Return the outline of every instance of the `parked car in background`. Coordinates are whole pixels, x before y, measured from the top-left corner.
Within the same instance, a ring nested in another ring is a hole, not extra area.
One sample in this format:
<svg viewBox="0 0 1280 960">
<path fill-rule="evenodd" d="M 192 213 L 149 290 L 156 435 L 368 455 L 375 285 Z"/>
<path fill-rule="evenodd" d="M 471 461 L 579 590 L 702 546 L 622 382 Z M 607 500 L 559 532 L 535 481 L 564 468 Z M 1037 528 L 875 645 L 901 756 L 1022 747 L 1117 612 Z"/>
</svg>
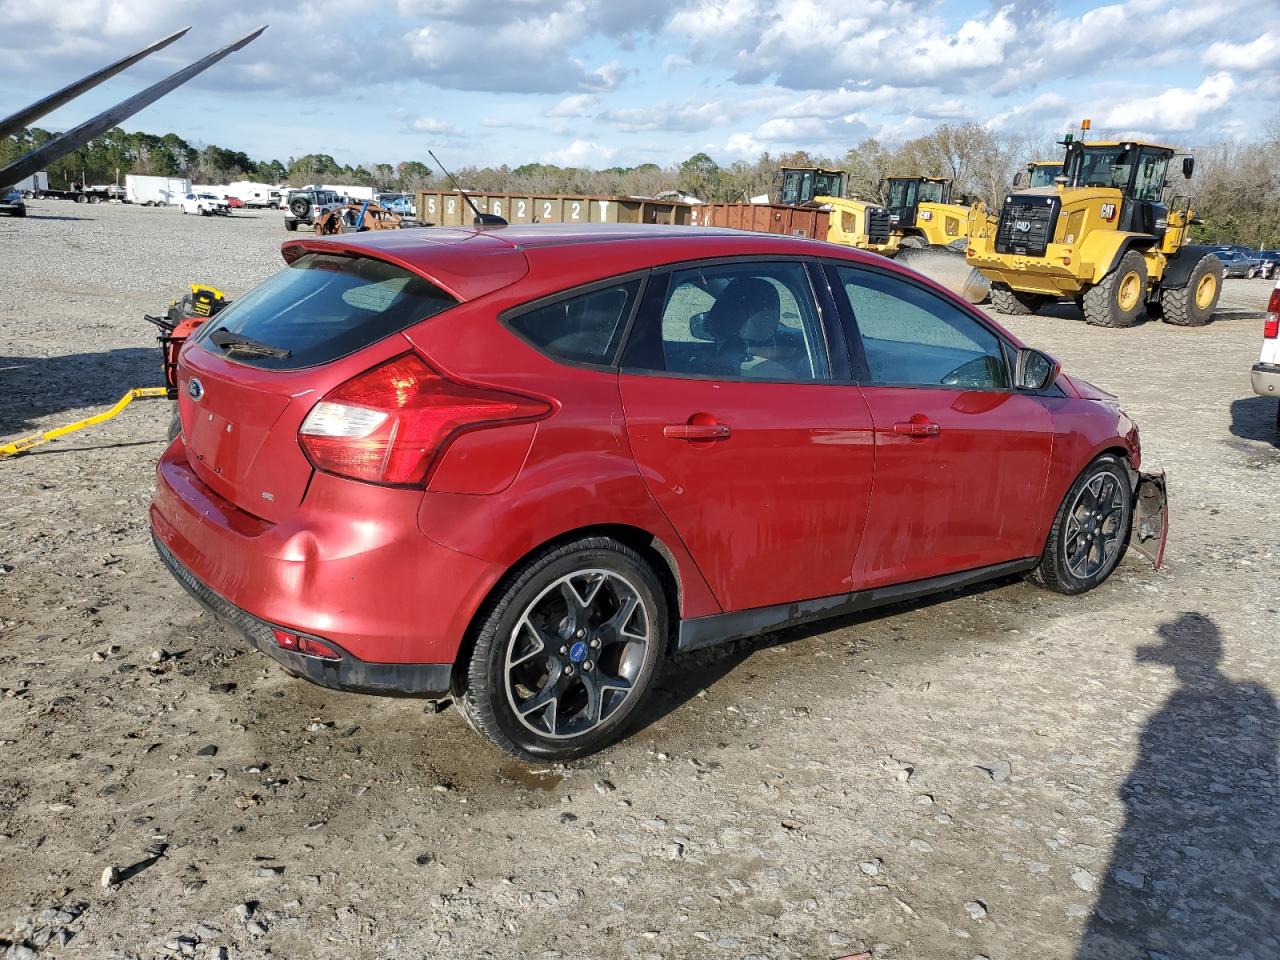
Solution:
<svg viewBox="0 0 1280 960">
<path fill-rule="evenodd" d="M 238 197 L 228 195 L 223 198 L 230 209 L 236 209 L 243 208 L 246 206 L 245 202 Z"/>
<path fill-rule="evenodd" d="M 225 216 L 229 214 L 229 207 L 224 199 L 209 193 L 189 193 L 179 202 L 183 214 L 198 214 L 202 216 L 211 216 L 216 215 Z"/>
<path fill-rule="evenodd" d="M 1251 279 L 1257 275 L 1260 269 L 1260 262 L 1255 258 L 1232 247 L 1214 248 L 1213 253 L 1222 263 L 1224 270 L 1224 276 L 1228 278 L 1246 278 Z"/>
<path fill-rule="evenodd" d="M 311 225 L 320 214 L 332 208 L 345 205 L 345 198 L 332 190 L 320 188 L 303 188 L 289 191 L 283 202 L 286 230 L 295 231 L 299 225 Z"/>
<path fill-rule="evenodd" d="M 1252 366 L 1251 379 L 1254 392 L 1260 396 L 1276 398 L 1277 402 L 1276 415 L 1276 428 L 1280 431 L 1280 279 L 1278 279 L 1271 294 L 1264 320 L 1263 343 L 1258 362 Z"/>
<path fill-rule="evenodd" d="M 1113 396 L 1081 380 L 936 283 L 879 256 L 791 237 L 682 227 L 544 225 L 375 232 L 287 242 L 285 269 L 211 318 L 180 353 L 177 383 L 182 431 L 160 458 L 150 522 L 160 556 L 184 587 L 292 673 L 333 688 L 451 698 L 474 728 L 514 755 L 545 761 L 579 757 L 618 739 L 642 714 L 663 662 L 674 653 L 1020 572 L 1058 593 L 1079 594 L 1103 583 L 1131 544 L 1159 563 L 1167 530 L 1163 475 L 1142 474 L 1138 429 Z"/>
<path fill-rule="evenodd" d="M 25 217 L 27 210 L 22 190 L 15 186 L 0 189 L 0 214 L 5 214 L 14 217 Z"/>
<path fill-rule="evenodd" d="M 376 202 L 391 212 L 404 216 L 416 216 L 416 205 L 412 196 L 404 193 L 382 193 L 377 195 Z"/>
<path fill-rule="evenodd" d="M 1260 264 L 1260 271 L 1258 275 L 1268 279 L 1280 276 L 1280 250 L 1263 250 L 1256 254 Z"/>
</svg>

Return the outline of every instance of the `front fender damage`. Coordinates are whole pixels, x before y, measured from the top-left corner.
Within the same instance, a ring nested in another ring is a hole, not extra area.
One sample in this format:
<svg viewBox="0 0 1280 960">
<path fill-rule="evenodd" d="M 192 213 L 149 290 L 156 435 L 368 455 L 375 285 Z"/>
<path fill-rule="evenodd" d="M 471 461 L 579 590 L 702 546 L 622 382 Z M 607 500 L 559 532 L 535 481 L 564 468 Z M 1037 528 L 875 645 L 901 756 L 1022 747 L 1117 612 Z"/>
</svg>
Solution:
<svg viewBox="0 0 1280 960">
<path fill-rule="evenodd" d="M 1130 538 L 1130 546 L 1151 561 L 1155 569 L 1161 569 L 1168 532 L 1167 486 L 1165 471 L 1139 472 L 1134 492 L 1133 520 Z"/>
</svg>

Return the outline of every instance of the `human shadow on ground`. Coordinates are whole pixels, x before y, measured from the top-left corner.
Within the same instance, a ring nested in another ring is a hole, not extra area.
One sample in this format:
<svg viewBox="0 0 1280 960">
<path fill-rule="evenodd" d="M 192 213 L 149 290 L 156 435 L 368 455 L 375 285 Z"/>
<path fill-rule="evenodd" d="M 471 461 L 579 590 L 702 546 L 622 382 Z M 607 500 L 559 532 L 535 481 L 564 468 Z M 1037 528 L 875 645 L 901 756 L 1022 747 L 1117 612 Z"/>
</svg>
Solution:
<svg viewBox="0 0 1280 960">
<path fill-rule="evenodd" d="M 1229 429 L 1232 435 L 1244 439 L 1264 441 L 1280 448 L 1280 399 L 1255 395 L 1232 401 L 1230 408 L 1231 418 Z"/>
<path fill-rule="evenodd" d="M 39 418 L 67 411 L 110 406 L 132 387 L 164 385 L 161 358 L 158 348 L 153 346 L 43 357 L 0 356 L 0 438 L 34 432 Z"/>
<path fill-rule="evenodd" d="M 1280 956 L 1280 795 L 1277 791 L 1277 746 L 1280 741 L 1280 712 L 1273 694 L 1258 680 L 1233 680 L 1221 672 L 1222 638 L 1213 619 L 1198 613 L 1186 613 L 1158 629 L 1163 642 L 1138 649 L 1138 663 L 1173 667 L 1180 685 L 1143 728 L 1136 763 L 1121 791 L 1127 813 L 1076 955 L 1077 960 L 1196 960 L 1213 957 L 1260 960 Z"/>
</svg>

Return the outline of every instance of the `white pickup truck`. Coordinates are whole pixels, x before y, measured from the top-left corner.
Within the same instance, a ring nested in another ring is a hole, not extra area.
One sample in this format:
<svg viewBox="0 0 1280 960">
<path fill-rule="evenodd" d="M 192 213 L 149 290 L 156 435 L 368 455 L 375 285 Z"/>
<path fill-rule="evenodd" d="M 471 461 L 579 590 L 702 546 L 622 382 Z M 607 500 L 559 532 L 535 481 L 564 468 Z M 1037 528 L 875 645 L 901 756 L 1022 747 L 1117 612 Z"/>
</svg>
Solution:
<svg viewBox="0 0 1280 960">
<path fill-rule="evenodd" d="M 1270 397 L 1277 399 L 1276 426 L 1280 430 L 1280 279 L 1277 279 L 1276 285 L 1271 294 L 1264 323 L 1263 344 L 1258 362 L 1252 366 L 1251 376 L 1253 389 L 1259 396 Z"/>
</svg>

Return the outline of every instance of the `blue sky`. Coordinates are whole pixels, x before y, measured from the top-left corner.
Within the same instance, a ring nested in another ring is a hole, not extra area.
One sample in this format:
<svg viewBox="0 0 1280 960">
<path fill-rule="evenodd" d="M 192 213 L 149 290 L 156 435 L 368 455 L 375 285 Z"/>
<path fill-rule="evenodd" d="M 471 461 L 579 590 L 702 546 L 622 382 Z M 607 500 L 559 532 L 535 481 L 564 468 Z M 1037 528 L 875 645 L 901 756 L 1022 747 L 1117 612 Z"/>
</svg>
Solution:
<svg viewBox="0 0 1280 960">
<path fill-rule="evenodd" d="M 723 162 L 797 148 L 836 156 L 867 135 L 900 141 L 946 122 L 975 121 L 1011 133 L 1056 134 L 1091 116 L 1096 130 L 1146 136 L 1190 147 L 1261 136 L 1280 125 L 1280 0 L 1127 0 L 1117 3 L 949 0 L 516 0 L 490 4 L 457 0 L 296 0 L 290 4 L 228 0 L 218 5 L 148 0 L 77 0 L 54 4 L 0 0 L 0 114 L 179 27 L 195 26 L 184 39 L 42 121 L 47 128 L 66 128 L 264 22 L 271 26 L 260 39 L 126 123 L 126 128 L 179 133 L 190 141 L 241 149 L 262 160 L 324 151 L 348 163 L 425 159 L 429 147 L 458 165 L 542 161 L 596 167 L 679 161 L 700 150 Z"/>
</svg>

